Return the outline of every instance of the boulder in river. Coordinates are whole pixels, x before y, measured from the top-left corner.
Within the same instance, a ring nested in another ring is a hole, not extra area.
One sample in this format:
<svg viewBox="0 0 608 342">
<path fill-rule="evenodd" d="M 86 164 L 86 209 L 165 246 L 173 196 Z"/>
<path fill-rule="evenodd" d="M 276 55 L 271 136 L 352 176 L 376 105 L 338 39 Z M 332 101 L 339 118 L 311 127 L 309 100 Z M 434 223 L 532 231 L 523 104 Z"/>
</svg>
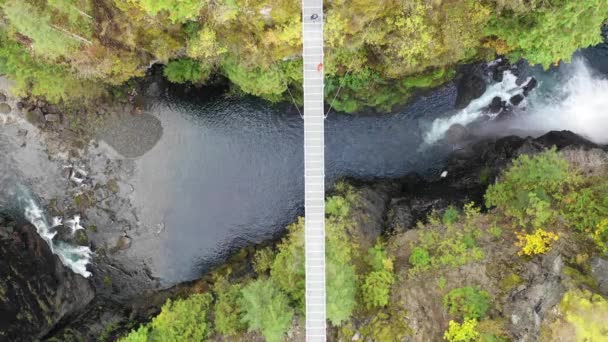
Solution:
<svg viewBox="0 0 608 342">
<path fill-rule="evenodd" d="M 0 92 L 0 102 L 3 102 L 7 100 L 5 99 L 7 99 L 5 94 Z"/>
<path fill-rule="evenodd" d="M 447 142 L 451 144 L 455 144 L 460 142 L 467 138 L 469 136 L 469 132 L 467 128 L 461 124 L 453 124 L 448 130 L 445 134 L 445 138 Z"/>
<path fill-rule="evenodd" d="M 457 96 L 455 105 L 457 109 L 462 109 L 468 106 L 472 100 L 479 98 L 485 93 L 487 86 L 483 77 L 483 73 L 480 66 L 471 66 L 463 69 L 462 74 L 457 85 Z"/>
<path fill-rule="evenodd" d="M 521 103 L 524 99 L 523 95 L 519 94 L 512 96 L 509 101 L 512 105 L 517 106 Z"/>
<path fill-rule="evenodd" d="M 0 224 L 0 230 L 11 232 L 0 237 L 0 275 L 0 303 L 0 336 L 8 341 L 26 341 L 42 339 L 62 320 L 75 314 L 84 308 L 94 298 L 94 290 L 87 279 L 73 272 L 63 265 L 58 257 L 52 253 L 48 245 L 37 233 L 35 228 L 29 225 L 18 225 L 12 221 L 3 220 Z"/>
<path fill-rule="evenodd" d="M 500 112 L 503 108 L 505 104 L 505 100 L 504 102 L 500 97 L 497 96 L 493 98 L 488 108 L 491 113 L 496 113 Z"/>
<path fill-rule="evenodd" d="M 33 108 L 32 110 L 28 111 L 26 117 L 30 123 L 40 126 L 44 124 L 45 120 L 44 114 L 40 108 Z"/>
<path fill-rule="evenodd" d="M 532 90 L 537 87 L 538 83 L 538 82 L 535 78 L 531 78 L 528 82 L 523 88 L 524 92 L 522 93 L 527 97 Z"/>
<path fill-rule="evenodd" d="M 6 103 L 0 103 L 0 113 L 5 114 L 7 114 L 11 112 L 11 107 Z"/>
<path fill-rule="evenodd" d="M 47 122 L 56 122 L 60 121 L 60 116 L 57 114 L 46 114 L 44 117 Z"/>
</svg>

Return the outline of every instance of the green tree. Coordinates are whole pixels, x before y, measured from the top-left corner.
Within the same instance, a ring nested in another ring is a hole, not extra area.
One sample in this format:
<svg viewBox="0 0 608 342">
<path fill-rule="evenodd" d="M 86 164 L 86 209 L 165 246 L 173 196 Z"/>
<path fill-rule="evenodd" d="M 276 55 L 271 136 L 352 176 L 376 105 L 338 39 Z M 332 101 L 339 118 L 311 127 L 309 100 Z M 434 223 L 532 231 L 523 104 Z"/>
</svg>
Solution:
<svg viewBox="0 0 608 342">
<path fill-rule="evenodd" d="M 499 181 L 488 188 L 485 195 L 486 206 L 490 207 L 495 206 L 503 212 L 506 216 L 518 219 L 521 226 L 535 220 L 542 222 L 547 218 L 546 210 L 550 209 L 547 205 L 552 205 L 556 198 L 560 198 L 566 188 L 575 184 L 580 181 L 580 177 L 573 171 L 567 161 L 557 154 L 555 148 L 531 157 L 523 155 L 514 160 L 512 166 L 508 168 Z"/>
<path fill-rule="evenodd" d="M 121 342 L 149 342 L 150 340 L 150 329 L 148 325 L 141 325 L 137 330 L 133 330 L 126 336 L 118 340 Z"/>
<path fill-rule="evenodd" d="M 239 301 L 240 306 L 244 311 L 242 320 L 247 324 L 250 330 L 258 331 L 262 333 L 268 342 L 282 341 L 284 335 L 291 325 L 293 315 L 293 311 L 289 306 L 289 301 L 286 295 L 280 291 L 272 279 L 258 279 L 245 286 L 241 291 L 242 297 Z"/>
<path fill-rule="evenodd" d="M 608 8 L 604 0 L 587 0 L 583 1 L 558 1 L 544 2 L 552 5 L 534 7 L 525 12 L 496 12 L 485 30 L 487 35 L 498 37 L 506 42 L 513 50 L 512 54 L 515 58 L 524 57 L 534 64 L 540 64 L 547 68 L 551 65 L 563 61 L 569 61 L 575 50 L 597 44 L 602 41 L 601 30 L 602 23 L 608 18 Z"/>
<path fill-rule="evenodd" d="M 55 59 L 61 56 L 66 56 L 72 51 L 76 50 L 84 40 L 83 38 L 53 22 L 52 17 L 52 13 L 44 8 L 36 6 L 29 1 L 23 0 L 7 0 L 2 6 L 4 13 L 16 30 L 22 34 L 30 38 L 35 52 L 51 59 Z"/>
<path fill-rule="evenodd" d="M 382 307 L 387 305 L 389 300 L 390 289 L 395 280 L 393 273 L 386 270 L 381 270 L 372 272 L 366 276 L 362 288 L 362 294 L 363 300 L 367 308 Z"/>
<path fill-rule="evenodd" d="M 242 321 L 243 311 L 240 306 L 241 294 L 241 284 L 229 284 L 225 278 L 216 279 L 214 286 L 214 291 L 216 294 L 216 301 L 214 307 L 214 321 L 216 330 L 223 335 L 228 336 L 233 335 L 246 328 L 246 326 Z"/>
<path fill-rule="evenodd" d="M 209 293 L 192 295 L 186 299 L 180 299 L 173 301 L 169 299 L 163 306 L 160 314 L 154 318 L 151 323 L 152 335 L 154 341 L 178 342 L 187 340 L 190 341 L 201 341 L 207 336 L 211 328 L 207 320 L 207 314 L 210 308 L 212 301 L 212 297 Z"/>
<path fill-rule="evenodd" d="M 169 299 L 163 306 L 159 315 L 154 318 L 151 323 L 141 326 L 136 330 L 131 331 L 121 342 L 137 342 L 141 341 L 166 342 L 197 341 L 201 341 L 205 339 L 209 333 L 210 327 L 207 321 L 207 315 L 211 305 L 212 297 L 209 293 L 203 294 L 196 294 L 184 299 L 173 300 Z"/>
<path fill-rule="evenodd" d="M 204 0 L 131 0 L 138 3 L 141 8 L 154 17 L 160 12 L 167 12 L 169 17 L 173 22 L 183 22 L 197 18 L 201 10 L 206 3 Z"/>
<path fill-rule="evenodd" d="M 189 82 L 194 83 L 202 83 L 210 76 L 211 70 L 209 69 L 204 69 L 201 63 L 195 60 L 186 58 L 170 61 L 164 69 L 163 72 L 169 81 L 175 83 L 185 83 Z"/>
<path fill-rule="evenodd" d="M 352 244 L 346 233 L 344 218 L 333 218 L 328 220 L 326 227 L 327 236 L 326 253 L 327 307 L 327 318 L 333 325 L 338 326 L 343 322 L 349 319 L 356 305 L 356 294 L 357 288 L 356 283 L 357 279 L 355 267 L 352 258 Z"/>
<path fill-rule="evenodd" d="M 64 66 L 45 62 L 31 56 L 23 46 L 9 38 L 6 33 L 0 30 L 0 73 L 8 75 L 14 81 L 13 90 L 16 96 L 24 96 L 31 95 L 44 97 L 53 102 L 63 101 L 67 102 L 84 99 L 89 99 L 100 96 L 105 93 L 97 83 L 80 79 Z"/>
</svg>

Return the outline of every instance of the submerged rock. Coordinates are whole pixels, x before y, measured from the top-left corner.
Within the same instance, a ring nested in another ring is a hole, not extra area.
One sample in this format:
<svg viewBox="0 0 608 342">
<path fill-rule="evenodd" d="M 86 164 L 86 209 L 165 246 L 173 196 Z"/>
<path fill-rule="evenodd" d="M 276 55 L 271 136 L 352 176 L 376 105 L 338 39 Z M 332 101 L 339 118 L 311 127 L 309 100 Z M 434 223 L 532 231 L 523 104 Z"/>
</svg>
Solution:
<svg viewBox="0 0 608 342">
<path fill-rule="evenodd" d="M 0 336 L 10 341 L 27 341 L 41 339 L 62 320 L 82 310 L 94 298 L 94 291 L 88 280 L 66 268 L 61 262 L 57 256 L 52 253 L 48 245 L 37 233 L 35 228 L 29 225 L 21 226 L 11 222 L 0 223 L 0 230 L 9 233 L 0 236 L 0 275 L 0 300 L 2 304 L 0 308 Z"/>
</svg>

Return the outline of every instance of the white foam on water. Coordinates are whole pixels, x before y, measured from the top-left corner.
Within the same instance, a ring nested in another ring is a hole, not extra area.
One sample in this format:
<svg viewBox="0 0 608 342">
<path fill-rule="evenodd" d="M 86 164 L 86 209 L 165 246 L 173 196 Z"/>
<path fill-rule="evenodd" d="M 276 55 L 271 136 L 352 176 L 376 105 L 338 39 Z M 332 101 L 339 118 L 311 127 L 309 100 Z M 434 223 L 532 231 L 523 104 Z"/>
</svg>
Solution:
<svg viewBox="0 0 608 342">
<path fill-rule="evenodd" d="M 504 71 L 502 82 L 489 85 L 486 91 L 481 97 L 474 100 L 465 108 L 450 117 L 438 118 L 433 121 L 429 130 L 424 135 L 424 144 L 432 144 L 442 139 L 451 126 L 455 124 L 459 124 L 465 126 L 485 115 L 484 109 L 487 108 L 495 97 L 499 97 L 504 100 L 508 101 L 514 95 L 523 93 L 523 86 L 530 80 L 525 80 L 520 87 L 516 83 L 517 77 L 509 71 Z"/>
<path fill-rule="evenodd" d="M 85 277 L 89 277 L 91 274 L 86 267 L 91 261 L 92 253 L 89 247 L 83 246 L 74 246 L 64 242 L 54 242 L 53 238 L 56 234 L 49 225 L 46 219 L 43 211 L 32 198 L 22 198 L 24 206 L 24 216 L 36 229 L 38 233 L 47 243 L 54 254 L 58 255 L 62 263 L 73 271 Z M 78 217 L 75 227 L 80 227 L 75 229 L 71 227 L 73 232 L 78 229 L 82 229 L 79 222 L 80 217 L 76 216 L 72 221 L 76 221 L 76 217 Z M 55 218 L 53 224 L 57 223 Z"/>
<path fill-rule="evenodd" d="M 608 144 L 608 79 L 594 74 L 593 70 L 586 64 L 585 59 L 578 57 L 566 69 L 564 79 L 560 85 L 547 96 L 543 98 L 535 98 L 531 103 L 529 112 L 524 115 L 520 116 L 511 123 L 511 127 L 516 129 L 533 130 L 546 132 L 552 130 L 570 130 L 599 144 Z"/>
</svg>

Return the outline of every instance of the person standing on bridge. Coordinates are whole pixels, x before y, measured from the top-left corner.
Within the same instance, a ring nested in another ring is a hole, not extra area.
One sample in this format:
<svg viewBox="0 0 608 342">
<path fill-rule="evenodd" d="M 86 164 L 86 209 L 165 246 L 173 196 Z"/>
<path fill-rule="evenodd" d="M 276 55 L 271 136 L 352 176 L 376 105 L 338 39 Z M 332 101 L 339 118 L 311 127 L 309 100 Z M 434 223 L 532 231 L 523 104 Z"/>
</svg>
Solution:
<svg viewBox="0 0 608 342">
<path fill-rule="evenodd" d="M 319 63 L 317 67 L 317 71 L 320 72 L 323 70 L 323 63 Z"/>
</svg>

